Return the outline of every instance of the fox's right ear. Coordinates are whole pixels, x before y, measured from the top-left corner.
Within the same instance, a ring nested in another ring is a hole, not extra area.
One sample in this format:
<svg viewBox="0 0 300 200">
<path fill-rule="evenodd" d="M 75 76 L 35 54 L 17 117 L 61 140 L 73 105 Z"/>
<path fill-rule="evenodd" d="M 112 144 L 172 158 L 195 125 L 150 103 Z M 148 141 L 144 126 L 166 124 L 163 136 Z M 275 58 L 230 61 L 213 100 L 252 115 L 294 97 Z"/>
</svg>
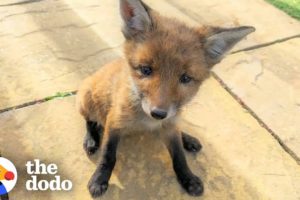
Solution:
<svg viewBox="0 0 300 200">
<path fill-rule="evenodd" d="M 213 34 L 206 38 L 206 40 L 204 46 L 206 53 L 207 60 L 208 60 L 210 64 L 215 64 L 221 61 L 221 60 L 229 51 L 233 46 L 249 34 L 255 31 L 255 28 L 250 26 L 241 26 L 243 27 L 229 28 L 230 29 L 214 28 L 216 29 Z"/>
<path fill-rule="evenodd" d="M 127 40 L 128 39 L 137 39 L 142 38 L 145 33 L 151 29 L 152 25 L 151 19 L 149 13 L 150 8 L 141 1 L 139 0 L 120 0 L 120 8 L 121 16 L 123 20 L 124 23 L 123 28 L 123 33 Z"/>
</svg>

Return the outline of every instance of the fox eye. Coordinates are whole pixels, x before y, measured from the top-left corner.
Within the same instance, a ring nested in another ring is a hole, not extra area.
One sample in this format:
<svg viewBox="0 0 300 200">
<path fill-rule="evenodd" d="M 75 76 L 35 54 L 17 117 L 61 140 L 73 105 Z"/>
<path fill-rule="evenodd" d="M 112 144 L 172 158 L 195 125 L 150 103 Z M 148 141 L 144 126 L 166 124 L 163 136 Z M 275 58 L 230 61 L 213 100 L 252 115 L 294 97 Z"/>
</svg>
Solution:
<svg viewBox="0 0 300 200">
<path fill-rule="evenodd" d="M 181 82 L 179 83 L 186 84 L 192 81 L 192 78 L 186 74 L 184 74 L 182 75 L 181 76 L 179 80 Z"/>
<path fill-rule="evenodd" d="M 152 66 L 140 66 L 140 71 L 142 75 L 146 76 L 150 76 L 151 75 L 153 71 L 151 67 Z"/>
</svg>

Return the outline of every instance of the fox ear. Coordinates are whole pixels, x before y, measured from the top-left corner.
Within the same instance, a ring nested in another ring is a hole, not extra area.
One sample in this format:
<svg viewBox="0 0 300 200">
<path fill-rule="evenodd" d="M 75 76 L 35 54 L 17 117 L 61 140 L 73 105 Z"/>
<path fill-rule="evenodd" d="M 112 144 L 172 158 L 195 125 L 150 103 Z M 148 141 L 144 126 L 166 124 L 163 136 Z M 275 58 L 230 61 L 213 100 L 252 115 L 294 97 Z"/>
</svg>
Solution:
<svg viewBox="0 0 300 200">
<path fill-rule="evenodd" d="M 151 28 L 152 24 L 151 19 L 149 13 L 150 8 L 141 1 L 139 0 L 120 0 L 120 8 L 121 16 L 123 20 L 124 24 L 123 29 L 123 33 L 126 38 L 126 39 L 130 39 L 138 37 L 140 37 Z"/>
<path fill-rule="evenodd" d="M 251 33 L 255 31 L 254 27 L 247 26 L 243 26 L 241 27 L 234 28 L 228 29 L 217 29 L 214 31 L 215 33 L 206 38 L 204 46 L 207 59 L 208 60 L 210 64 L 215 64 L 221 61 L 228 51 L 233 48 L 232 47 L 246 36 Z"/>
</svg>

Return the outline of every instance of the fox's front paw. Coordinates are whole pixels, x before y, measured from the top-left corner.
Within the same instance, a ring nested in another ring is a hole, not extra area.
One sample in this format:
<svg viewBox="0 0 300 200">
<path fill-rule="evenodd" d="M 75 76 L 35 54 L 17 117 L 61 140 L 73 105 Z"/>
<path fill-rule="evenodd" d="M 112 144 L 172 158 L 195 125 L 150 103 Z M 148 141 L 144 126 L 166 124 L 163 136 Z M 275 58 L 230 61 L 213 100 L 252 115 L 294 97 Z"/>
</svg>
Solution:
<svg viewBox="0 0 300 200">
<path fill-rule="evenodd" d="M 190 195 L 195 196 L 201 196 L 199 195 L 203 194 L 204 190 L 203 184 L 201 180 L 196 176 L 194 176 L 194 175 L 190 177 L 185 179 L 186 180 L 182 181 L 182 185 L 183 187 Z"/>
<path fill-rule="evenodd" d="M 186 150 L 190 152 L 199 152 L 202 148 L 202 146 L 197 138 L 191 136 L 185 133 L 182 133 L 182 137 L 183 145 Z"/>
<path fill-rule="evenodd" d="M 96 152 L 99 148 L 99 144 L 97 144 L 97 143 L 94 139 L 90 137 L 86 137 L 84 140 L 83 147 L 88 156 L 90 156 L 96 153 Z"/>
<path fill-rule="evenodd" d="M 107 191 L 108 187 L 108 182 L 106 181 L 102 182 L 98 180 L 95 180 L 91 179 L 88 185 L 88 188 L 90 193 L 93 198 L 95 198 L 99 197 L 105 193 Z"/>
</svg>

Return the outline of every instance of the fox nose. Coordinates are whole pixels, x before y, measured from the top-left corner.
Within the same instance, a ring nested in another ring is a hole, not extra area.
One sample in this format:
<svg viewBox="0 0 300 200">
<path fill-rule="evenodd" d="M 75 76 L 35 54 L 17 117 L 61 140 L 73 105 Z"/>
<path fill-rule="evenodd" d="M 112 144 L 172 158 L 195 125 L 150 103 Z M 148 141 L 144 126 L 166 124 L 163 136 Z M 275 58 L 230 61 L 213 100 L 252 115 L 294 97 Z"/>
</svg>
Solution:
<svg viewBox="0 0 300 200">
<path fill-rule="evenodd" d="M 14 178 L 14 173 L 9 171 L 5 173 L 5 179 L 9 181 L 9 180 L 13 180 Z"/>
<path fill-rule="evenodd" d="M 167 112 L 163 110 L 155 108 L 155 110 L 154 108 L 151 112 L 151 116 L 156 119 L 161 120 L 165 118 L 166 118 L 167 114 Z"/>
</svg>

